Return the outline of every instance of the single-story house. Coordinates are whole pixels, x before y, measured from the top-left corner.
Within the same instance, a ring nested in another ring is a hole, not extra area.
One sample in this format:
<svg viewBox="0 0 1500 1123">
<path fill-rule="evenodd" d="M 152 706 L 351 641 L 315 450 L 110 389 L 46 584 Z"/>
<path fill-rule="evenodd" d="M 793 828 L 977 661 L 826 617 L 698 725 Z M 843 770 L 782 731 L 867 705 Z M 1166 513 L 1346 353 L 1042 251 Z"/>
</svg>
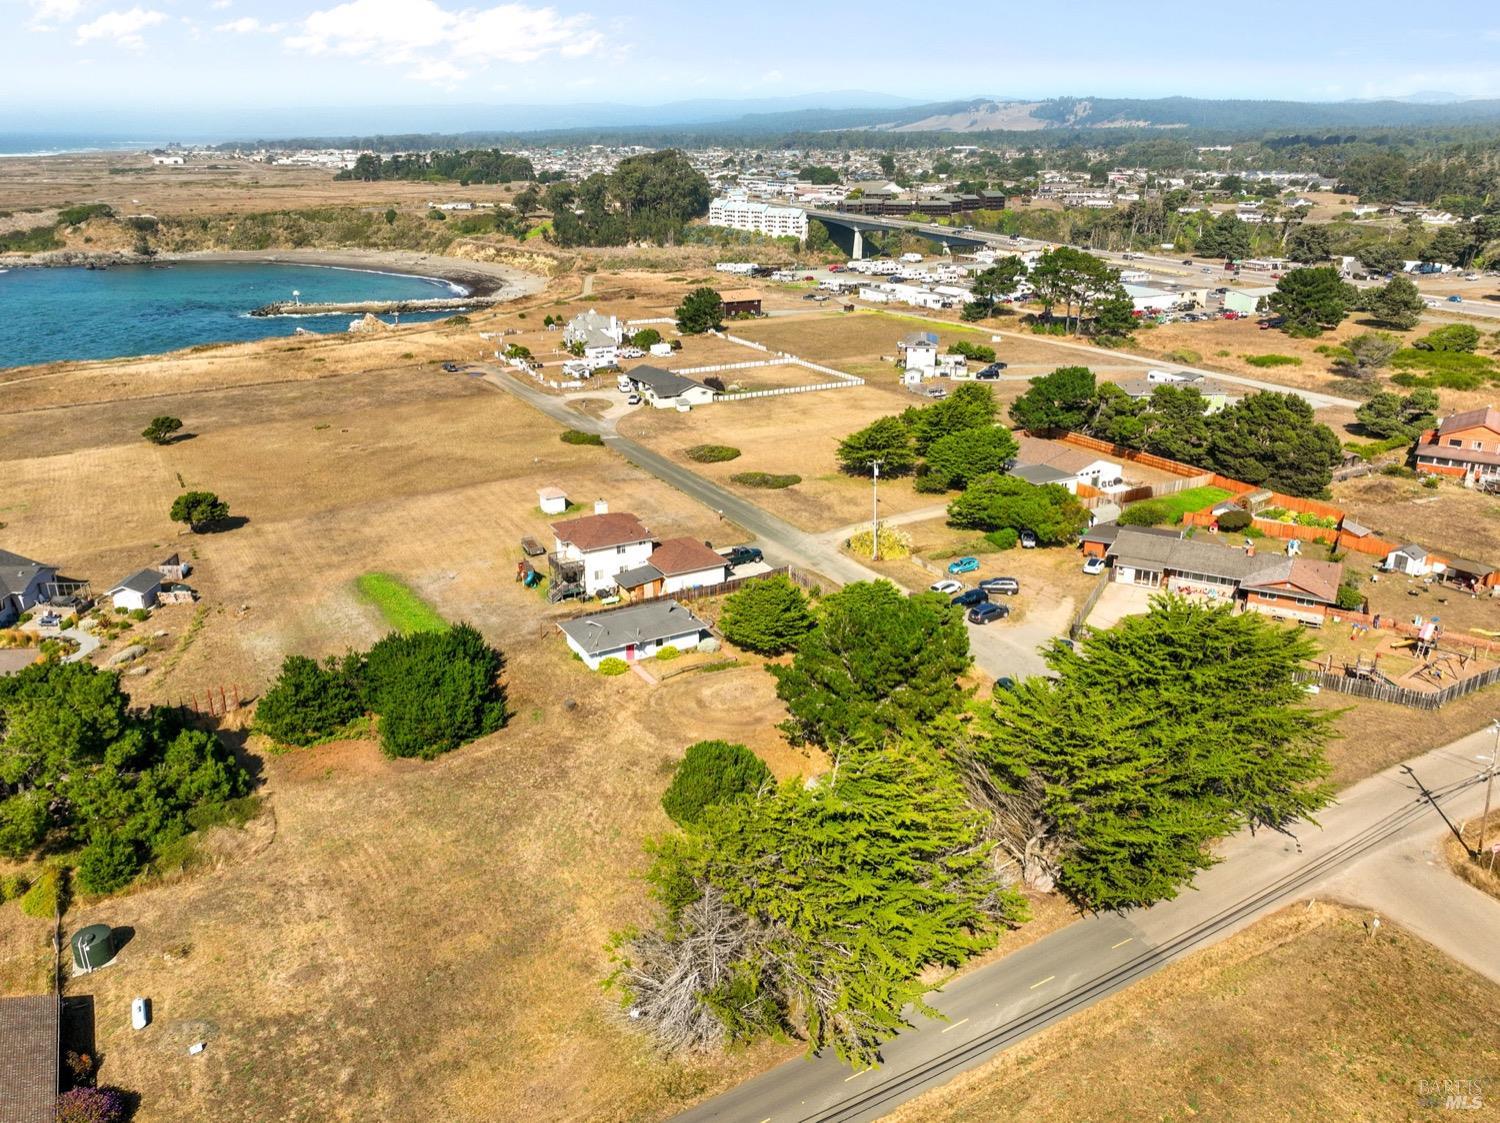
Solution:
<svg viewBox="0 0 1500 1123">
<path fill-rule="evenodd" d="M 1419 438 L 1415 452 L 1416 470 L 1460 480 L 1466 485 L 1500 482 L 1500 409 L 1490 406 L 1452 414 Z"/>
<path fill-rule="evenodd" d="M 657 544 L 646 564 L 620 573 L 616 578 L 617 587 L 631 599 L 644 599 L 687 590 L 721 584 L 729 578 L 729 564 L 724 557 L 705 544 L 691 538 L 682 537 L 665 540 Z"/>
<path fill-rule="evenodd" d="M 155 606 L 162 587 L 162 576 L 157 568 L 140 570 L 126 578 L 109 590 L 107 594 L 112 598 L 113 605 L 116 609 L 133 610 L 144 610 Z"/>
<path fill-rule="evenodd" d="M 762 297 L 757 291 L 745 289 L 723 291 L 720 295 L 723 305 L 724 316 L 749 315 L 758 316 L 762 314 Z"/>
<path fill-rule="evenodd" d="M 1110 547 L 1123 528 L 1113 521 L 1105 521 L 1101 520 L 1087 530 L 1080 538 L 1080 547 L 1086 557 L 1106 557 Z M 1177 540 L 1181 538 L 1181 532 L 1165 528 L 1138 527 L 1130 529 L 1143 533 Z"/>
<path fill-rule="evenodd" d="M 615 589 L 617 573 L 645 564 L 654 545 L 651 533 L 631 512 L 610 513 L 602 501 L 596 504 L 596 513 L 552 524 L 556 547 L 549 557 L 553 587 L 578 584 L 584 594 L 592 596 Z"/>
<path fill-rule="evenodd" d="M 1017 433 L 1018 451 L 1015 463 L 1029 465 L 1044 465 L 1066 474 L 1072 482 L 1064 484 L 1076 494 L 1078 484 L 1082 483 L 1101 491 L 1124 488 L 1123 464 L 1101 456 L 1097 453 L 1060 442 L 1034 437 L 1029 434 Z"/>
<path fill-rule="evenodd" d="M 656 408 L 676 408 L 680 404 L 695 405 L 712 403 L 716 393 L 712 388 L 677 373 L 649 365 L 641 365 L 627 372 L 626 376 L 639 393 Z"/>
<path fill-rule="evenodd" d="M 647 601 L 562 622 L 559 626 L 569 646 L 591 670 L 597 670 L 602 659 L 615 658 L 629 662 L 652 657 L 663 647 L 670 646 L 682 650 L 692 649 L 711 634 L 709 626 L 673 598 Z"/>
<path fill-rule="evenodd" d="M 1244 396 L 1238 390 L 1218 381 L 1200 377 L 1169 382 L 1151 380 L 1149 376 L 1145 379 L 1131 379 L 1118 382 L 1117 387 L 1135 400 L 1150 399 L 1156 390 L 1164 385 L 1172 385 L 1179 389 L 1195 389 L 1207 400 L 1207 414 L 1218 413 L 1232 403 L 1240 400 Z"/>
<path fill-rule="evenodd" d="M 8 1123 L 53 1123 L 56 1115 L 61 1071 L 61 1031 L 60 1000 L 53 995 L 38 996 L 0 997 L 0 1119 Z"/>
<path fill-rule="evenodd" d="M 0 625 L 8 624 L 24 613 L 48 600 L 48 587 L 56 578 L 57 568 L 40 563 L 0 548 Z"/>
<path fill-rule="evenodd" d="M 1253 545 L 1238 550 L 1203 538 L 1187 539 L 1179 536 L 1145 532 L 1145 528 L 1121 527 L 1105 551 L 1112 564 L 1111 580 L 1204 598 L 1311 625 L 1321 625 L 1336 600 L 1344 569 L 1340 564 L 1275 554 L 1257 555 Z"/>
<path fill-rule="evenodd" d="M 1412 543 L 1400 547 L 1386 555 L 1382 566 L 1388 571 L 1397 572 L 1410 576 L 1425 576 L 1431 574 L 1438 566 L 1438 559 L 1425 548 L 1418 544 Z"/>
</svg>

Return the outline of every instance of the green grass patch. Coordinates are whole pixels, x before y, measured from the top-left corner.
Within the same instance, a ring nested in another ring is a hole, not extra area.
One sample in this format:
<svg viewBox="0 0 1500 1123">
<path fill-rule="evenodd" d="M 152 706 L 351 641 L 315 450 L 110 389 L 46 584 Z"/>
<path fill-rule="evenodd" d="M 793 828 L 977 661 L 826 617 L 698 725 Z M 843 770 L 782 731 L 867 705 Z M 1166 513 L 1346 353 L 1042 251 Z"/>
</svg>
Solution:
<svg viewBox="0 0 1500 1123">
<path fill-rule="evenodd" d="M 404 634 L 426 631 L 446 631 L 449 623 L 405 583 L 391 574 L 380 572 L 362 574 L 355 582 L 360 596 L 379 610 L 393 629 Z"/>
<path fill-rule="evenodd" d="M 569 429 L 560 434 L 561 442 L 573 445 L 583 445 L 602 446 L 604 442 L 602 436 L 596 433 L 585 432 L 574 429 Z"/>
<path fill-rule="evenodd" d="M 61 248 L 63 244 L 56 236 L 56 227 L 47 225 L 0 234 L 0 252 L 13 252 L 24 253 L 43 252 Z"/>
<path fill-rule="evenodd" d="M 730 477 L 732 481 L 746 487 L 773 490 L 784 489 L 798 484 L 803 480 L 799 474 L 779 474 L 756 471 L 737 473 Z"/>
<path fill-rule="evenodd" d="M 1403 348 L 1394 355 L 1390 364 L 1400 372 L 1391 378 L 1394 383 L 1407 387 L 1422 386 L 1462 390 L 1480 389 L 1487 381 L 1500 379 L 1500 370 L 1493 359 L 1480 355 L 1462 352 L 1421 350 L 1414 348 Z"/>
<path fill-rule="evenodd" d="M 700 463 L 716 463 L 728 461 L 738 458 L 741 454 L 740 450 L 731 446 L 715 444 L 701 444 L 689 448 L 684 451 L 684 455 L 690 460 Z"/>
<path fill-rule="evenodd" d="M 930 326 L 934 326 L 944 331 L 973 334 L 989 334 L 988 330 L 950 321 L 871 309 L 862 309 L 860 314 L 868 314 L 898 321 Z"/>
<path fill-rule="evenodd" d="M 1210 486 L 1201 486 L 1184 490 L 1171 495 L 1145 500 L 1131 507 L 1149 504 L 1152 511 L 1158 514 L 1158 525 L 1174 525 L 1180 523 L 1186 513 L 1198 511 L 1232 497 L 1232 493 L 1221 488 Z"/>
<path fill-rule="evenodd" d="M 1413 443 L 1411 438 L 1403 436 L 1395 436 L 1385 439 L 1368 442 L 1345 442 L 1344 448 L 1365 460 L 1369 461 L 1380 455 L 1393 450 L 1407 446 Z"/>
<path fill-rule="evenodd" d="M 1280 354 L 1271 353 L 1267 354 L 1251 355 L 1247 354 L 1240 356 L 1250 365 L 1259 368 L 1268 368 L 1284 366 L 1301 366 L 1303 362 L 1302 358 Z"/>
<path fill-rule="evenodd" d="M 1188 348 L 1180 348 L 1166 352 L 1164 357 L 1171 361 L 1187 365 L 1192 365 L 1201 362 L 1202 356 L 1198 351 Z"/>
</svg>

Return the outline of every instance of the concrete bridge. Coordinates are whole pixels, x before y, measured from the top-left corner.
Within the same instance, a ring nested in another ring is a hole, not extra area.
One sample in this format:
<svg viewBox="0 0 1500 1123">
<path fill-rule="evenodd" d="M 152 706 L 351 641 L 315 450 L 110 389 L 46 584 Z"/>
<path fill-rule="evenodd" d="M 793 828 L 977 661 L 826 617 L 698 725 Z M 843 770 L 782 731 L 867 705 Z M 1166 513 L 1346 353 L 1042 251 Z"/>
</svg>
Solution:
<svg viewBox="0 0 1500 1123">
<path fill-rule="evenodd" d="M 807 218 L 822 221 L 832 232 L 836 229 L 848 231 L 852 239 L 851 258 L 858 259 L 864 256 L 863 238 L 866 232 L 903 232 L 915 234 L 938 245 L 947 253 L 956 248 L 971 250 L 994 245 L 1010 245 L 1008 237 L 1002 235 L 887 217 L 851 214 L 839 211 L 807 209 Z"/>
</svg>

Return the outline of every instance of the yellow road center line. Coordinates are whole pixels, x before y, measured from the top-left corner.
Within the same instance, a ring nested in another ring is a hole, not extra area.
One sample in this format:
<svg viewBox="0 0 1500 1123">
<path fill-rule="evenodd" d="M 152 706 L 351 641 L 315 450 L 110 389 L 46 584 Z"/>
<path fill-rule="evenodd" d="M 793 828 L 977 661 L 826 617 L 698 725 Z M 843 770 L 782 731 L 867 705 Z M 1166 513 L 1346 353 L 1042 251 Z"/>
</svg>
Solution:
<svg viewBox="0 0 1500 1123">
<path fill-rule="evenodd" d="M 870 1070 L 866 1069 L 867 1070 L 861 1070 L 846 1078 L 844 1082 L 849 1082 L 863 1075 Z"/>
<path fill-rule="evenodd" d="M 1049 976 L 1031 985 L 1030 989 L 1035 989 L 1056 978 L 1054 974 L 1053 976 Z"/>
<path fill-rule="evenodd" d="M 1112 949 L 1118 948 L 1128 943 L 1132 942 L 1133 938 L 1127 938 L 1123 940 L 1113 945 L 1112 944 Z"/>
<path fill-rule="evenodd" d="M 941 1033 L 946 1033 L 958 1028 L 969 1021 L 969 1017 L 964 1019 L 949 1026 L 942 1030 Z"/>
</svg>

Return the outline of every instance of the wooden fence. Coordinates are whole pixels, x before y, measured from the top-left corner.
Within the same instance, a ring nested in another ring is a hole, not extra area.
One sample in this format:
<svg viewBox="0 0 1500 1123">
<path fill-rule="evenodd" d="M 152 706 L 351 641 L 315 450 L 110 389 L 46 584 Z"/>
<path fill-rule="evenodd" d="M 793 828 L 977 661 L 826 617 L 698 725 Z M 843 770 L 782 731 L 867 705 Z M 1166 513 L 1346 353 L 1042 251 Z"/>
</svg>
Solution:
<svg viewBox="0 0 1500 1123">
<path fill-rule="evenodd" d="M 803 588 L 820 587 L 822 583 L 790 566 L 780 566 L 758 574 L 731 578 L 723 582 L 673 591 L 622 599 L 620 604 L 607 606 L 595 606 L 547 618 L 549 626 L 560 621 L 603 614 L 639 604 L 668 599 L 687 601 L 710 598 L 730 594 L 741 588 L 748 582 L 779 575 L 788 577 L 792 582 Z"/>
<path fill-rule="evenodd" d="M 249 697 L 243 698 L 237 686 L 211 686 L 202 694 L 195 690 L 192 694 L 186 697 L 179 696 L 174 703 L 177 708 L 190 710 L 196 714 L 219 717 L 239 708 Z"/>
<path fill-rule="evenodd" d="M 1110 572 L 1106 570 L 1100 574 L 1096 583 L 1075 615 L 1069 627 L 1069 638 L 1076 641 L 1080 638 L 1084 630 L 1087 619 L 1094 609 L 1104 590 L 1110 582 Z"/>
<path fill-rule="evenodd" d="M 1295 675 L 1296 681 L 1353 696 L 1425 710 L 1437 710 L 1447 703 L 1500 681 L 1500 667 L 1490 670 L 1455 683 L 1439 691 L 1425 691 L 1318 670 L 1299 670 Z"/>
</svg>

